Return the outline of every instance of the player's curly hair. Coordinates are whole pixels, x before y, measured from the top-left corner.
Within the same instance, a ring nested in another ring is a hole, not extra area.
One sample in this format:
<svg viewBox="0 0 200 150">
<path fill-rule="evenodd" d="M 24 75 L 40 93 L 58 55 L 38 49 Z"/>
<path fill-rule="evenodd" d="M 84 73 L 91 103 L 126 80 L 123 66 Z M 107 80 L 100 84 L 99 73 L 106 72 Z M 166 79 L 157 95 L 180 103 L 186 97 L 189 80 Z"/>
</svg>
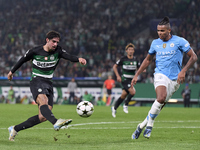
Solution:
<svg viewBox="0 0 200 150">
<path fill-rule="evenodd" d="M 130 43 L 125 47 L 125 51 L 126 50 L 130 47 L 133 47 L 135 50 L 135 48 L 134 44 Z"/>
</svg>

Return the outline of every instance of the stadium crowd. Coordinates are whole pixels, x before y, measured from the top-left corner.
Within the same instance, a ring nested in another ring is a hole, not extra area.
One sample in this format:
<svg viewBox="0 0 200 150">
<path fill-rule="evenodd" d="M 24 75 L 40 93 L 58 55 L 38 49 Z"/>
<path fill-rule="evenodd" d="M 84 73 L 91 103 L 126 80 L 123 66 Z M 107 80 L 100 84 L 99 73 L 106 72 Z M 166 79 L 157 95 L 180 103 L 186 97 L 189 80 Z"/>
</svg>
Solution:
<svg viewBox="0 0 200 150">
<path fill-rule="evenodd" d="M 81 66 L 77 63 L 69 63 L 63 60 L 60 61 L 60 65 L 55 72 L 54 77 L 96 77 L 107 78 L 108 73 L 113 75 L 112 65 L 125 53 L 124 47 L 129 43 L 135 44 L 135 54 L 142 62 L 147 54 L 150 45 L 153 39 L 157 37 L 156 30 L 151 29 L 150 20 L 158 18 L 162 18 L 165 16 L 178 20 L 178 23 L 172 24 L 172 33 L 183 37 L 187 39 L 198 56 L 200 53 L 200 0 L 171 0 L 167 1 L 143 0 L 118 0 L 99 0 L 95 1 L 91 0 L 69 0 L 65 1 L 61 0 L 46 0 L 42 1 L 38 0 L 31 1 L 21 0 L 16 1 L 9 0 L 5 3 L 1 0 L 0 1 L 0 75 L 6 77 L 10 69 L 23 54 L 29 49 L 37 45 L 44 44 L 39 41 L 45 41 L 45 34 L 50 30 L 54 30 L 60 32 L 62 37 L 60 45 L 70 53 L 87 59 L 87 66 Z M 191 83 L 200 83 L 200 57 L 197 63 L 190 70 L 186 76 L 186 82 Z M 152 78 L 155 64 L 152 64 L 145 73 L 140 76 L 139 82 L 152 82 Z M 31 63 L 25 63 L 15 74 L 15 76 L 31 76 Z"/>
</svg>

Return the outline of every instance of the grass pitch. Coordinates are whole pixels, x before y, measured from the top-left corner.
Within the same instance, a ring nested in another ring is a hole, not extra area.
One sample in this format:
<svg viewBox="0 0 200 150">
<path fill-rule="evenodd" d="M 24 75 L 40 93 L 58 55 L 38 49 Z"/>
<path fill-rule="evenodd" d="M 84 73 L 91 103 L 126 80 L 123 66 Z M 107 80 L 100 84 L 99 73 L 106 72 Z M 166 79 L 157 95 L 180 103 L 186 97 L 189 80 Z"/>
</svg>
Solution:
<svg viewBox="0 0 200 150">
<path fill-rule="evenodd" d="M 166 150 L 200 150 L 200 108 L 195 108 L 165 107 L 156 119 L 150 139 L 145 139 L 141 133 L 139 140 L 132 140 L 131 136 L 134 131 L 138 123 L 140 123 L 145 118 L 150 108 L 151 107 L 129 107 L 129 114 L 125 114 L 120 106 L 117 111 L 117 117 L 113 118 L 111 115 L 111 111 L 110 107 L 104 106 L 94 106 L 94 112 L 92 116 L 88 118 L 82 118 L 76 114 L 76 105 L 54 105 L 53 114 L 58 118 L 73 119 L 73 121 L 68 129 L 62 129 L 59 131 L 54 131 L 52 124 L 47 121 L 31 128 L 19 132 L 14 142 L 8 140 L 8 132 L 7 127 L 18 124 L 24 121 L 30 117 L 38 113 L 38 109 L 36 105 L 26 105 L 18 104 L 14 105 L 4 104 L 0 104 L 1 123 L 0 124 L 0 150 L 59 150 L 63 149 L 78 150 L 124 150 L 155 150 L 159 149 Z"/>
</svg>

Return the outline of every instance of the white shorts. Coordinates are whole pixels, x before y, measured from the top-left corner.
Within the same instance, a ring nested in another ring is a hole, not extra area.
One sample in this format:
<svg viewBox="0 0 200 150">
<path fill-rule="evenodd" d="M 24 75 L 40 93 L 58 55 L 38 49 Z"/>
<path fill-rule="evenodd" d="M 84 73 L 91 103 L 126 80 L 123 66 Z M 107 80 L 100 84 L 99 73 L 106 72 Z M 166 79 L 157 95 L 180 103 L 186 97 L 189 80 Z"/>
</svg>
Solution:
<svg viewBox="0 0 200 150">
<path fill-rule="evenodd" d="M 180 84 L 178 84 L 176 80 L 174 81 L 173 81 L 163 74 L 159 73 L 155 73 L 157 74 L 154 74 L 154 85 L 155 89 L 159 86 L 165 86 L 167 91 L 167 96 L 165 100 L 165 102 L 169 102 L 168 101 L 171 97 L 173 94 L 174 93 L 179 89 Z"/>
</svg>

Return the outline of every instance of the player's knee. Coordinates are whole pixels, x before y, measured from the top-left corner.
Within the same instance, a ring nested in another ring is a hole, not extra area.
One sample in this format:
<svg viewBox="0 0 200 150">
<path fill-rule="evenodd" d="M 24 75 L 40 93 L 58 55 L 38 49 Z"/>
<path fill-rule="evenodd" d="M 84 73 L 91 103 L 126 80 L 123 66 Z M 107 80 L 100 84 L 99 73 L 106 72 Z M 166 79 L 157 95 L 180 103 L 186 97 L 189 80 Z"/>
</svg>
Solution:
<svg viewBox="0 0 200 150">
<path fill-rule="evenodd" d="M 163 103 L 165 102 L 166 98 L 166 96 L 164 95 L 157 97 L 157 101 L 162 104 Z"/>
<path fill-rule="evenodd" d="M 44 116 L 40 114 L 39 117 L 40 122 L 43 122 L 47 120 Z"/>
<path fill-rule="evenodd" d="M 129 92 L 130 95 L 134 96 L 135 95 L 135 91 L 133 91 Z"/>
<path fill-rule="evenodd" d="M 37 98 L 37 100 L 36 100 L 39 105 L 48 105 L 48 100 L 47 96 L 43 94 L 39 94 Z"/>
</svg>

